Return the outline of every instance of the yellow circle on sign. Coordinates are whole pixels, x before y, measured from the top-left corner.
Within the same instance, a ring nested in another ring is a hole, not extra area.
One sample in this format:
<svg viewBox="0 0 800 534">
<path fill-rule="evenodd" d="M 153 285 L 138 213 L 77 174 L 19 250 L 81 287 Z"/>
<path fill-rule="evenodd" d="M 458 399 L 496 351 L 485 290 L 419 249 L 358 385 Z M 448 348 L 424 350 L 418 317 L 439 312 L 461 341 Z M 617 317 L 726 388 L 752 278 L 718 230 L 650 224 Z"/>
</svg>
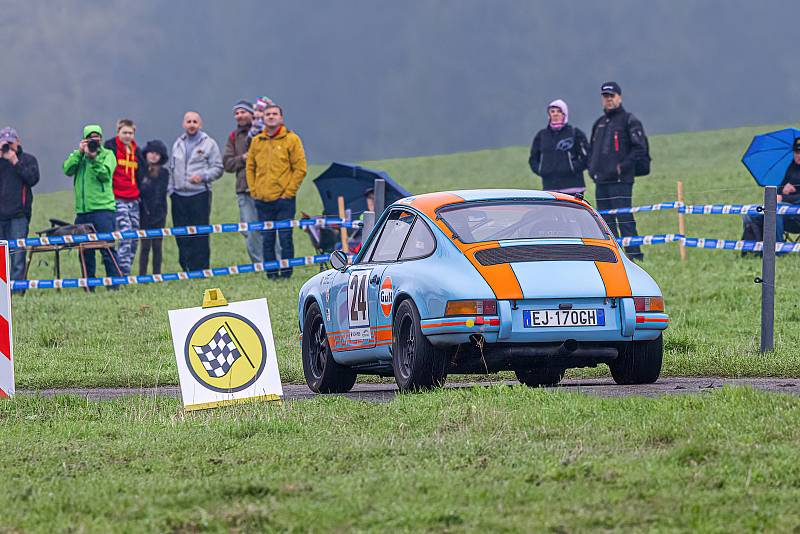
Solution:
<svg viewBox="0 0 800 534">
<path fill-rule="evenodd" d="M 230 393 L 240 391 L 252 385 L 263 372 L 266 362 L 266 346 L 261 334 L 252 322 L 246 318 L 237 314 L 223 312 L 210 315 L 200 320 L 190 329 L 185 346 L 185 355 L 187 366 L 194 377 L 202 386 L 217 392 Z"/>
</svg>

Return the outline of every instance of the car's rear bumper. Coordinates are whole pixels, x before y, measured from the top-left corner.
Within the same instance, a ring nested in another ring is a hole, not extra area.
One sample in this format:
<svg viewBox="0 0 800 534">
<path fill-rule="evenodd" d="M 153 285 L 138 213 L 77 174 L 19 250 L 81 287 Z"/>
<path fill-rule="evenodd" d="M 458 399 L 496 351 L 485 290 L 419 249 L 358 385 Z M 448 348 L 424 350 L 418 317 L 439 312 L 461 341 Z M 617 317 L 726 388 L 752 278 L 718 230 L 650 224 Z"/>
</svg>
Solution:
<svg viewBox="0 0 800 534">
<path fill-rule="evenodd" d="M 574 303 L 575 307 L 604 309 L 605 324 L 596 326 L 548 327 L 524 327 L 523 314 L 524 310 L 545 309 L 556 309 L 566 301 L 561 299 L 541 299 L 534 301 L 521 301 L 514 303 L 507 301 L 498 301 L 498 314 L 494 316 L 464 316 L 426 319 L 421 322 L 421 330 L 433 344 L 439 346 L 456 345 L 473 341 L 476 335 L 482 336 L 484 343 L 530 344 L 539 343 L 561 343 L 568 339 L 586 343 L 612 343 L 636 340 L 651 340 L 657 338 L 669 324 L 669 316 L 664 313 L 636 313 L 632 297 L 617 299 L 583 299 Z"/>
</svg>

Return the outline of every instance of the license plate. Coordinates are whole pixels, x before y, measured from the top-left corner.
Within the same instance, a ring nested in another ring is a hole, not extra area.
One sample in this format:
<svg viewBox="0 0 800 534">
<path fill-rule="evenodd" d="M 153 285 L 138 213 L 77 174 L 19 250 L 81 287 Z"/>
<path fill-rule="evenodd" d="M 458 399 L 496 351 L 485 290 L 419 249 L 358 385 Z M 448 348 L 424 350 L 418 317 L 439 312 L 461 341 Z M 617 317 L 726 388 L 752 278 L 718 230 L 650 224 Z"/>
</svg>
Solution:
<svg viewBox="0 0 800 534">
<path fill-rule="evenodd" d="M 523 310 L 523 326 L 527 328 L 548 327 L 605 326 L 605 317 L 603 309 L 572 309 L 570 310 Z"/>
</svg>

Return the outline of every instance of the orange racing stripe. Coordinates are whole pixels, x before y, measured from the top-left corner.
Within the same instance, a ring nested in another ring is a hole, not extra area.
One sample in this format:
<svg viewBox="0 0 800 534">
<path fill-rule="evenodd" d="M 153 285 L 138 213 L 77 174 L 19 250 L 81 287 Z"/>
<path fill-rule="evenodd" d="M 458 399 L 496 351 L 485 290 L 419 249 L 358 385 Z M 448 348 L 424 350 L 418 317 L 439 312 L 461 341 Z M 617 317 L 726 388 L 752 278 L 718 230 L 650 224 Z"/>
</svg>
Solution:
<svg viewBox="0 0 800 534">
<path fill-rule="evenodd" d="M 618 261 L 614 263 L 594 261 L 595 265 L 605 285 L 607 297 L 628 297 L 632 296 L 630 285 L 626 271 L 618 250 L 615 245 L 611 244 L 607 240 L 587 239 L 581 239 L 585 245 L 602 246 L 608 248 L 613 251 Z"/>
</svg>

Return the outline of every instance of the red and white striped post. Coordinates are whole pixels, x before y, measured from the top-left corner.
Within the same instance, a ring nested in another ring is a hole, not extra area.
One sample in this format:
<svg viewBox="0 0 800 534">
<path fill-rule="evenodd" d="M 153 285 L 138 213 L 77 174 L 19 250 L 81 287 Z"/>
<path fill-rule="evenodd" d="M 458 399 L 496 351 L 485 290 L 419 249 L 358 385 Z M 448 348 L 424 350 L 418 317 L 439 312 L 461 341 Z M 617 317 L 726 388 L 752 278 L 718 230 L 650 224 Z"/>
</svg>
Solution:
<svg viewBox="0 0 800 534">
<path fill-rule="evenodd" d="M 0 241 L 0 398 L 13 396 L 15 388 L 13 361 L 13 349 L 11 303 L 11 281 L 9 277 L 9 250 L 7 241 Z"/>
</svg>

